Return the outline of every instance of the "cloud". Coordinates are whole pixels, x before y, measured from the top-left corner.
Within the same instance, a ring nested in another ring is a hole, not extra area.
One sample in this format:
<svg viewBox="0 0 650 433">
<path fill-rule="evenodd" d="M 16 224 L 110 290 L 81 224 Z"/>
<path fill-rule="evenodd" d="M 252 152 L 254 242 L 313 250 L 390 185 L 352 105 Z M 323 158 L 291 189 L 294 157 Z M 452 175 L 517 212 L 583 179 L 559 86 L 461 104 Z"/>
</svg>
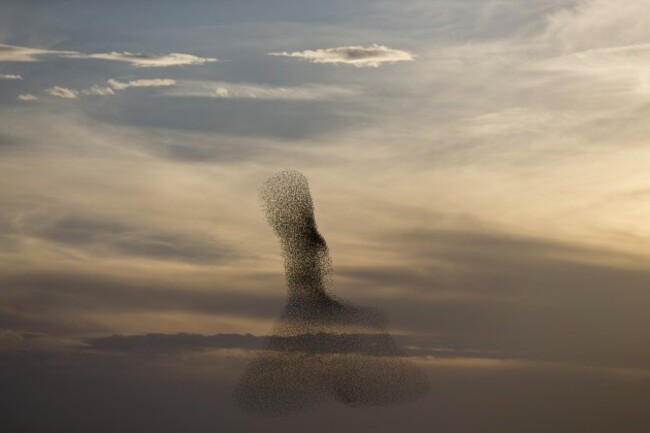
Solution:
<svg viewBox="0 0 650 433">
<path fill-rule="evenodd" d="M 132 87 L 165 87 L 172 86 L 176 84 L 176 80 L 172 79 L 139 79 L 126 82 L 122 82 L 114 79 L 109 79 L 108 82 L 109 86 L 116 90 L 121 90 L 126 89 Z"/>
<path fill-rule="evenodd" d="M 223 97 L 225 98 L 230 97 L 231 93 L 226 87 L 217 87 L 215 91 L 215 93 L 217 96 L 218 97 Z"/>
<path fill-rule="evenodd" d="M 114 95 L 115 93 L 112 87 L 104 87 L 96 85 L 93 85 L 93 86 L 87 89 L 81 91 L 81 93 L 85 94 L 86 95 L 96 95 L 103 96 Z"/>
<path fill-rule="evenodd" d="M 233 348 L 251 350 L 260 349 L 263 345 L 265 338 L 248 334 L 226 334 L 206 335 L 190 333 L 165 334 L 161 333 L 150 333 L 142 335 L 116 335 L 88 338 L 84 340 L 88 349 L 109 352 L 144 353 L 152 354 L 161 353 L 172 353 L 182 351 L 198 351 L 212 349 L 228 349 Z"/>
<path fill-rule="evenodd" d="M 21 94 L 16 98 L 23 101 L 32 101 L 40 99 L 36 96 L 31 94 Z"/>
<path fill-rule="evenodd" d="M 542 35 L 545 42 L 558 44 L 563 51 L 575 52 L 598 48 L 612 48 L 628 46 L 646 42 L 650 36 L 650 29 L 644 24 L 650 17 L 650 8 L 645 0 L 632 0 L 619 4 L 603 0 L 580 0 L 573 7 L 561 8 L 547 16 L 547 27 Z"/>
<path fill-rule="evenodd" d="M 23 79 L 21 75 L 15 74 L 0 74 L 0 79 L 11 80 L 21 80 Z"/>
<path fill-rule="evenodd" d="M 74 99 L 80 94 L 87 95 L 107 96 L 114 95 L 116 90 L 122 90 L 133 87 L 162 87 L 175 85 L 176 81 L 172 79 L 140 79 L 126 82 L 122 82 L 114 79 L 108 79 L 108 86 L 94 85 L 89 88 L 80 91 L 72 89 L 56 86 L 45 91 L 51 94 L 58 97 Z"/>
<path fill-rule="evenodd" d="M 354 95 L 358 93 L 355 89 L 336 86 L 316 85 L 290 86 L 284 87 L 245 83 L 216 82 L 202 81 L 187 81 L 179 84 L 178 88 L 164 94 L 168 96 L 187 96 L 230 99 L 288 100 L 324 100 Z"/>
<path fill-rule="evenodd" d="M 650 17 L 650 8 L 646 1 L 632 0 L 623 4 L 616 4 L 602 0 L 583 0 L 568 8 L 561 8 L 547 16 L 546 29 L 538 36 L 538 41 L 546 47 L 548 53 L 556 53 L 533 64 L 533 70 L 560 75 L 565 82 L 575 78 L 590 95 L 602 95 L 607 98 L 607 106 L 616 106 L 612 97 L 622 97 L 622 101 L 636 101 L 639 96 L 645 101 L 650 93 L 650 75 L 648 71 L 650 64 L 650 29 L 643 25 Z"/>
<path fill-rule="evenodd" d="M 261 427 L 270 432 L 286 431 L 289 424 L 296 431 L 330 432 L 334 430 L 349 431 L 351 426 L 361 432 L 390 432 L 396 421 L 406 420 L 409 431 L 420 432 L 429 431 L 432 425 L 442 425 L 445 431 L 479 431 L 483 433 L 515 433 L 533 431 L 588 431 L 592 433 L 611 433 L 625 428 L 625 433 L 645 433 L 647 429 L 647 396 L 650 391 L 650 382 L 635 379 L 613 372 L 606 374 L 588 368 L 510 360 L 478 359 L 429 359 L 421 364 L 435 381 L 437 392 L 431 393 L 422 404 L 395 406 L 389 410 L 381 409 L 354 411 L 341 407 L 328 408 L 328 423 L 314 423 L 313 417 L 251 419 L 237 410 L 232 401 L 232 386 L 248 352 L 234 350 L 195 352 L 168 356 L 144 357 L 135 354 L 71 348 L 66 350 L 27 350 L 11 352 L 0 357 L 0 379 L 6 392 L 16 396 L 3 406 L 3 423 L 9 431 L 42 431 L 41 426 L 47 425 L 50 431 L 85 431 L 102 424 L 127 433 L 143 431 L 182 431 L 190 422 L 196 432 L 222 431 L 259 432 Z M 219 407 L 219 417 L 209 408 Z M 39 419 L 34 421 L 34 413 L 39 413 Z M 45 338 L 35 336 L 34 341 Z"/>
<path fill-rule="evenodd" d="M 398 347 L 404 347 L 406 353 L 410 356 L 446 358 L 481 358 L 503 359 L 508 358 L 508 354 L 492 351 L 491 352 L 450 346 L 453 342 L 443 341 L 439 338 L 408 335 L 397 335 L 393 337 L 397 345 L 392 342 L 387 334 L 362 333 L 346 334 L 320 332 L 289 335 L 256 336 L 249 334 L 223 334 L 207 335 L 192 333 L 153 333 L 134 335 L 115 335 L 87 338 L 83 340 L 86 349 L 117 353 L 144 354 L 167 354 L 190 351 L 200 351 L 220 349 L 258 350 L 274 346 L 275 350 L 316 354 L 334 353 L 341 354 L 363 354 L 373 356 L 403 356 Z M 379 348 L 387 345 L 391 348 L 387 351 Z M 270 341 L 270 345 L 264 344 Z"/>
<path fill-rule="evenodd" d="M 138 67 L 163 67 L 185 65 L 199 65 L 208 63 L 217 62 L 217 58 L 202 57 L 184 53 L 172 53 L 160 55 L 152 55 L 140 53 L 122 52 L 95 53 L 87 54 L 76 51 L 64 51 L 25 47 L 0 44 L 0 62 L 6 61 L 21 62 L 33 62 L 42 60 L 41 57 L 48 56 L 55 56 L 67 58 L 90 59 L 99 59 L 117 61 L 129 63 Z"/>
<path fill-rule="evenodd" d="M 42 332 L 35 332 L 10 329 L 0 329 L 0 353 L 5 352 L 47 351 L 55 351 L 61 349 L 71 349 L 76 346 L 82 346 L 80 341 L 68 338 L 58 338 Z"/>
<path fill-rule="evenodd" d="M 650 75 L 648 71 L 650 67 L 650 44 L 636 44 L 621 46 L 589 49 L 560 56 L 539 62 L 537 66 L 541 71 L 560 72 L 579 75 L 584 78 L 593 78 L 594 87 L 601 88 L 605 85 L 610 86 L 619 94 L 627 91 L 647 97 L 650 93 Z M 628 83 L 622 89 L 620 83 Z"/>
<path fill-rule="evenodd" d="M 42 49 L 25 47 L 0 44 L 0 62 L 6 61 L 15 62 L 30 62 L 41 61 L 40 57 L 50 55 L 73 55 L 78 52 L 72 51 L 62 51 Z"/>
<path fill-rule="evenodd" d="M 199 65 L 208 63 L 217 62 L 217 58 L 211 58 L 201 57 L 189 54 L 179 53 L 172 53 L 164 55 L 151 55 L 139 53 L 124 52 L 113 52 L 105 53 L 85 54 L 77 53 L 64 55 L 69 58 L 98 59 L 126 62 L 138 67 L 164 67 L 184 65 Z"/>
<path fill-rule="evenodd" d="M 339 63 L 348 64 L 358 67 L 377 67 L 384 63 L 392 63 L 402 61 L 413 61 L 414 57 L 412 53 L 403 50 L 399 50 L 380 45 L 374 44 L 368 47 L 358 46 L 348 46 L 311 50 L 292 52 L 274 52 L 268 54 L 274 56 L 280 56 L 300 58 L 315 63 Z"/>
<path fill-rule="evenodd" d="M 200 333 L 227 332 L 248 332 L 260 334 L 267 333 L 283 302 L 283 292 L 279 290 L 275 293 L 264 292 L 263 288 L 268 286 L 270 278 L 267 274 L 260 275 L 254 279 L 247 278 L 247 284 L 235 280 L 236 276 L 229 273 L 210 272 L 210 281 L 196 282 L 196 274 L 182 272 L 187 278 L 177 275 L 154 282 L 135 282 L 118 275 L 102 276 L 90 273 L 53 274 L 33 272 L 14 276 L 0 275 L 0 284 L 9 288 L 0 293 L 0 327 L 8 327 L 59 333 L 95 332 L 132 334 L 146 332 L 196 332 Z M 154 269 L 168 269 L 175 264 L 172 259 L 152 266 L 150 261 L 144 267 Z M 193 269 L 187 266 L 202 262 L 185 260 L 185 269 Z M 20 311 L 20 305 L 29 305 L 29 311 Z M 138 261 L 137 256 L 129 255 L 130 263 Z"/>
<path fill-rule="evenodd" d="M 71 89 L 58 86 L 54 86 L 54 87 L 44 90 L 51 95 L 63 98 L 70 99 L 77 99 L 78 91 Z"/>
<path fill-rule="evenodd" d="M 36 229 L 32 236 L 36 236 L 50 241 L 80 248 L 90 248 L 100 252 L 152 258 L 160 260 L 177 260 L 189 262 L 208 262 L 222 259 L 229 255 L 227 250 L 200 236 L 172 233 L 131 226 L 117 222 L 79 217 L 67 217 L 52 222 L 47 226 Z"/>
</svg>

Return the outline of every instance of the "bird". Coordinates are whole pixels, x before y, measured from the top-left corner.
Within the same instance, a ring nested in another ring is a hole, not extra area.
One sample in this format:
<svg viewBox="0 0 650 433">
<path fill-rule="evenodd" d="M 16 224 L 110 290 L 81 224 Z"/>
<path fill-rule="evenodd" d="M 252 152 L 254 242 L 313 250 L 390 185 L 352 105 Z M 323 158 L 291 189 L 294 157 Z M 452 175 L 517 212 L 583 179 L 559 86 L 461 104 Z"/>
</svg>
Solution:
<svg viewBox="0 0 650 433">
<path fill-rule="evenodd" d="M 237 404 L 246 411 L 263 416 L 285 415 L 313 406 L 320 401 L 330 398 L 352 407 L 378 406 L 402 403 L 422 397 L 430 388 L 427 376 L 421 369 L 407 359 L 387 331 L 387 318 L 382 312 L 340 300 L 330 292 L 333 270 L 326 241 L 317 228 L 313 203 L 307 178 L 296 170 L 283 170 L 270 178 L 260 188 L 259 199 L 268 223 L 280 241 L 284 265 L 287 294 L 285 307 L 258 355 L 246 366 L 233 392 Z"/>
</svg>

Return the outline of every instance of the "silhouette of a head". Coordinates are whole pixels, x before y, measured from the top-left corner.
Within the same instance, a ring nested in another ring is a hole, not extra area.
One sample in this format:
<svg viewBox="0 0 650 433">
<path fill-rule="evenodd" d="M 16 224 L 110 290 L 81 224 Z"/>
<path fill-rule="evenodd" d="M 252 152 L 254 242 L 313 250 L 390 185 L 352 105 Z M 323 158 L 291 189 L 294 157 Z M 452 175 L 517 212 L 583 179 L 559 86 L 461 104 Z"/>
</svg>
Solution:
<svg viewBox="0 0 650 433">
<path fill-rule="evenodd" d="M 283 171 L 268 180 L 260 189 L 260 199 L 269 224 L 281 241 L 288 292 L 287 304 L 262 352 L 245 370 L 235 390 L 235 397 L 242 408 L 263 415 L 277 415 L 291 412 L 310 405 L 323 398 L 329 396 L 351 406 L 394 404 L 414 399 L 427 392 L 429 384 L 424 373 L 407 361 L 385 329 L 386 319 L 379 312 L 342 302 L 326 292 L 332 269 L 326 242 L 318 231 L 315 221 L 313 204 L 306 177 L 295 171 Z"/>
</svg>

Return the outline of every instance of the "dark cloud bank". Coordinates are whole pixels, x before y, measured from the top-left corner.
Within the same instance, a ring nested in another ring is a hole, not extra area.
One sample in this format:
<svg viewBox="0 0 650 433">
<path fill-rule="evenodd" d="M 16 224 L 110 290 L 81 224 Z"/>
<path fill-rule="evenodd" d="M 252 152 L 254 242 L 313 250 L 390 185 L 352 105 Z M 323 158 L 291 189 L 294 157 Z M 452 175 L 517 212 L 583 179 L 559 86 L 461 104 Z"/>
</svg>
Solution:
<svg viewBox="0 0 650 433">
<path fill-rule="evenodd" d="M 400 357 L 405 353 L 414 356 L 434 356 L 441 358 L 477 357 L 504 358 L 513 357 L 514 354 L 499 353 L 492 351 L 481 351 L 469 348 L 452 347 L 440 338 L 402 335 L 390 337 L 386 334 L 338 334 L 321 332 L 314 334 L 257 336 L 250 334 L 222 334 L 208 335 L 185 333 L 172 334 L 154 333 L 139 335 L 115 335 L 82 339 L 84 350 L 108 353 L 153 356 L 186 352 L 226 349 L 239 349 L 248 351 L 269 350 L 309 354 L 356 354 L 381 357 Z M 32 333 L 27 333 L 25 338 L 34 338 Z"/>
<path fill-rule="evenodd" d="M 325 404 L 286 419 L 251 417 L 233 405 L 230 391 L 249 358 L 221 356 L 204 360 L 191 355 L 205 349 L 263 346 L 264 338 L 242 335 L 207 336 L 185 335 L 119 336 L 88 339 L 84 348 L 44 349 L 35 342 L 48 338 L 44 334 L 24 337 L 23 346 L 33 346 L 28 350 L 0 353 L 0 430 L 10 432 L 28 431 L 48 433 L 93 431 L 98 433 L 155 431 L 164 433 L 190 430 L 194 432 L 232 431 L 253 432 L 259 431 L 278 432 L 310 431 L 324 433 L 334 430 L 368 433 L 381 431 L 444 432 L 472 431 L 490 433 L 550 432 L 645 433 L 648 427 L 647 406 L 650 396 L 650 380 L 627 380 L 585 372 L 548 369 L 464 367 L 453 362 L 424 366 L 432 382 L 432 391 L 423 399 L 410 404 L 357 411 L 338 404 Z"/>
</svg>

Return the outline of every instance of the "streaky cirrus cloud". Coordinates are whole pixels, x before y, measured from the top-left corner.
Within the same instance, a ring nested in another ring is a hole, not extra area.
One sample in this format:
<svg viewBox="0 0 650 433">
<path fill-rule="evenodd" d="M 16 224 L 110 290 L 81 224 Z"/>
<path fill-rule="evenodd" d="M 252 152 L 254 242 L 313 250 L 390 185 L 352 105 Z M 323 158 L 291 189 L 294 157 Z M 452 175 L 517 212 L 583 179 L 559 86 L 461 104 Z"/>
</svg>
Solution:
<svg viewBox="0 0 650 433">
<path fill-rule="evenodd" d="M 407 51 L 390 48 L 382 45 L 374 44 L 368 47 L 360 46 L 347 46 L 291 52 L 273 52 L 268 54 L 272 56 L 294 57 L 316 63 L 350 64 L 356 67 L 377 67 L 384 63 L 393 63 L 403 61 L 414 61 L 414 55 Z"/>
<path fill-rule="evenodd" d="M 101 86 L 97 85 L 94 85 L 89 88 L 82 90 L 81 93 L 85 95 L 91 95 L 104 96 L 112 95 L 116 94 L 112 87 Z"/>
<path fill-rule="evenodd" d="M 0 62 L 33 62 L 41 60 L 40 57 L 50 55 L 60 56 L 61 55 L 72 55 L 78 53 L 74 51 L 63 51 L 43 49 L 9 45 L 4 44 L 0 44 Z"/>
<path fill-rule="evenodd" d="M 176 84 L 176 80 L 172 79 L 157 79 L 140 79 L 129 81 L 121 81 L 113 79 L 109 79 L 108 83 L 110 87 L 116 90 L 121 90 L 133 87 L 165 87 L 172 86 Z"/>
<path fill-rule="evenodd" d="M 16 98 L 22 101 L 32 101 L 40 99 L 34 95 L 30 94 L 21 94 Z"/>
<path fill-rule="evenodd" d="M 48 93 L 54 96 L 71 99 L 75 98 L 80 94 L 86 95 L 105 96 L 114 95 L 116 91 L 119 91 L 134 87 L 144 88 L 145 87 L 162 87 L 175 85 L 176 81 L 172 79 L 140 79 L 129 81 L 121 81 L 113 79 L 107 80 L 108 86 L 98 85 L 96 84 L 86 89 L 78 90 L 57 86 L 44 90 Z"/>
<path fill-rule="evenodd" d="M 165 96 L 180 96 L 234 99 L 284 100 L 324 100 L 354 95 L 358 93 L 355 89 L 336 86 L 310 84 L 299 86 L 275 86 L 247 83 L 236 83 L 216 81 L 186 81 L 179 84 L 177 88 L 166 92 Z"/>
<path fill-rule="evenodd" d="M 636 44 L 605 47 L 597 47 L 561 55 L 553 58 L 542 60 L 535 65 L 539 70 L 558 73 L 573 74 L 595 79 L 595 84 L 600 84 L 604 82 L 629 82 L 628 87 L 631 91 L 644 94 L 650 93 L 650 84 L 648 75 L 646 71 L 650 65 L 650 44 Z"/>
<path fill-rule="evenodd" d="M 164 67 L 186 65 L 198 65 L 215 62 L 218 59 L 196 56 L 191 54 L 179 53 L 172 53 L 160 55 L 152 55 L 139 53 L 123 52 L 117 52 L 85 54 L 79 53 L 66 54 L 64 57 L 72 58 L 97 59 L 125 62 L 138 67 Z"/>
<path fill-rule="evenodd" d="M 22 80 L 23 78 L 21 75 L 17 74 L 0 74 L 0 79 L 11 80 Z"/>
<path fill-rule="evenodd" d="M 99 59 L 126 62 L 138 67 L 163 67 L 185 65 L 199 65 L 208 63 L 217 62 L 217 58 L 202 57 L 190 54 L 184 53 L 154 54 L 134 53 L 126 51 L 120 52 L 94 53 L 88 54 L 75 51 L 50 50 L 46 49 L 0 44 L 0 62 L 32 62 L 41 61 L 43 56 L 51 56 L 68 58 L 89 59 Z"/>
<path fill-rule="evenodd" d="M 57 86 L 46 89 L 45 88 L 45 92 L 51 95 L 67 99 L 76 99 L 79 92 L 73 89 Z"/>
</svg>

